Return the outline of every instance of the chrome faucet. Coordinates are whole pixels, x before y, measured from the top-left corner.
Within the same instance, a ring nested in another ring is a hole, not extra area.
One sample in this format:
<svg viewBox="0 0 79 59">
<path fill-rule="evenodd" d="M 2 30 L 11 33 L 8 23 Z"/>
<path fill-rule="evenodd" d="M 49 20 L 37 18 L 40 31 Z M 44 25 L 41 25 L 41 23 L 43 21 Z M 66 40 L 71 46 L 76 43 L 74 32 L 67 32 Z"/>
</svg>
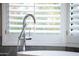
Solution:
<svg viewBox="0 0 79 59">
<path fill-rule="evenodd" d="M 37 22 L 35 21 L 35 17 L 32 14 L 28 14 L 24 17 L 24 19 L 23 19 L 23 27 L 19 37 L 18 37 L 19 40 L 18 40 L 18 45 L 20 40 L 21 48 L 24 51 L 25 51 L 25 46 L 26 46 L 26 40 L 31 40 L 32 38 L 28 37 L 28 38 L 26 38 L 25 29 L 27 23 L 26 22 L 27 17 L 31 16 L 33 19 L 34 20 L 34 25 Z M 29 34 L 30 34 L 30 31 Z M 17 46 L 18 47 L 18 46 Z M 17 49 L 18 49 L 18 48 Z"/>
</svg>

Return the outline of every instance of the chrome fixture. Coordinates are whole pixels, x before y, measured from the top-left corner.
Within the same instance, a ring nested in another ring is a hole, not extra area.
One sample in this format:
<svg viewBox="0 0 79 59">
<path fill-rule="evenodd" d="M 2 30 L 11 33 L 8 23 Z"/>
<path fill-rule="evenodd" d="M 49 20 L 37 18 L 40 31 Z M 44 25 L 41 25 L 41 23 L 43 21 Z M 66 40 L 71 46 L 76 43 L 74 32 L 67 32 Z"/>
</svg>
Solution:
<svg viewBox="0 0 79 59">
<path fill-rule="evenodd" d="M 34 25 L 36 23 L 35 18 L 32 14 L 28 14 L 24 17 L 23 22 L 23 27 L 19 37 L 18 38 L 18 44 L 19 44 L 20 41 L 21 48 L 24 52 L 25 51 L 26 41 L 27 40 L 31 40 L 33 38 L 30 37 L 26 38 L 25 29 L 27 23 L 26 22 L 27 17 L 31 17 L 30 16 L 33 18 L 34 22 Z M 18 47 L 17 45 L 17 50 L 18 48 Z M 29 34 L 30 36 L 30 31 Z"/>
</svg>

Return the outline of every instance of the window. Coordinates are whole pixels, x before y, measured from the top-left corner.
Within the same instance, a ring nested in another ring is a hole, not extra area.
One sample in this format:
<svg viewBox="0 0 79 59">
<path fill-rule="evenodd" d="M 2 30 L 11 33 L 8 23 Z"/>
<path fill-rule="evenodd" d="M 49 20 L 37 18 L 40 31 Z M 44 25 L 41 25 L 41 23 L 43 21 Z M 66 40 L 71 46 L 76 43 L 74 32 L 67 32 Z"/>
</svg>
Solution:
<svg viewBox="0 0 79 59">
<path fill-rule="evenodd" d="M 2 5 L 3 7 L 3 37 L 4 35 L 3 40 L 3 45 L 13 45 L 13 46 L 17 45 L 17 43 L 18 37 L 22 29 L 22 25 L 23 19 L 26 14 L 30 14 L 29 13 L 34 15 L 36 20 L 36 24 L 34 26 L 33 21 L 31 17 L 28 17 L 26 21 L 27 21 L 26 24 L 27 22 L 26 31 L 27 36 L 29 32 L 29 29 L 31 34 L 30 35 L 32 36 L 32 40 L 27 40 L 26 42 L 27 44 L 25 45 L 32 45 L 37 46 L 35 45 L 39 46 L 37 45 L 42 46 L 40 45 L 45 46 L 64 46 L 65 44 L 65 34 L 66 36 L 65 31 L 66 33 L 65 28 L 65 21 L 64 21 L 66 17 L 65 18 L 66 13 L 66 9 L 68 9 L 64 6 L 66 6 L 66 4 L 54 3 L 15 3 L 7 4 L 8 3 Z"/>
<path fill-rule="evenodd" d="M 14 4 L 9 4 L 9 22 L 8 29 L 9 27 L 8 32 L 11 33 L 17 33 L 21 31 L 22 29 L 22 24 L 24 16 L 29 13 L 34 15 L 36 19 L 36 24 L 34 29 L 34 26 L 33 21 L 30 16 L 27 20 L 27 25 L 26 32 L 30 31 L 29 30 L 34 33 L 61 33 L 61 4 L 57 3 L 37 3 L 33 4 L 27 3 L 28 4 L 24 3 L 20 3 L 18 4 L 12 3 Z"/>
</svg>

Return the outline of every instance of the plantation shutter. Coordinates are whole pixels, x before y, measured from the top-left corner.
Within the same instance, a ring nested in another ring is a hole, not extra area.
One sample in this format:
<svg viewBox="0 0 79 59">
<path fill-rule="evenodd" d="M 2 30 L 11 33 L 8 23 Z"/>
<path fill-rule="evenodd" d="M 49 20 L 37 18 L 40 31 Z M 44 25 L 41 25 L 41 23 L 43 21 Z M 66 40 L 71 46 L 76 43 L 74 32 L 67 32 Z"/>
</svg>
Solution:
<svg viewBox="0 0 79 59">
<path fill-rule="evenodd" d="M 31 28 L 31 32 L 40 33 L 60 33 L 61 31 L 61 4 L 55 3 L 33 3 L 35 4 L 31 3 L 33 4 L 27 3 L 23 3 L 15 4 L 17 3 L 13 3 L 9 4 L 9 19 L 8 32 L 11 33 L 17 33 L 21 32 L 22 28 L 22 24 L 24 16 L 28 14 L 33 14 L 35 17 L 36 21 L 35 28 L 34 27 L 33 21 L 31 17 L 28 17 L 26 21 L 27 25 L 26 30 L 27 33 Z"/>
<path fill-rule="evenodd" d="M 70 17 L 70 31 L 71 35 L 76 35 L 76 37 L 79 33 L 79 4 L 78 3 L 74 4 L 76 3 L 71 3 L 70 6 L 71 7 L 70 10 L 71 11 L 70 14 L 71 12 Z"/>
<path fill-rule="evenodd" d="M 70 6 L 70 19 L 69 26 L 70 24 L 69 30 L 69 34 L 68 38 L 69 38 L 67 41 L 67 46 L 70 47 L 79 47 L 79 4 L 77 3 L 71 3 Z"/>
</svg>

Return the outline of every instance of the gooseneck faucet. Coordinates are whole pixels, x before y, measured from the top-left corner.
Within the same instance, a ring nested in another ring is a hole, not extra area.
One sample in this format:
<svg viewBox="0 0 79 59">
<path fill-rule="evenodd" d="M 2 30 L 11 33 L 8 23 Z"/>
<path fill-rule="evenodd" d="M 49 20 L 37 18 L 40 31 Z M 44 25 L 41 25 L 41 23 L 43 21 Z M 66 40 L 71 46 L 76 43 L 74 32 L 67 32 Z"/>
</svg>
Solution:
<svg viewBox="0 0 79 59">
<path fill-rule="evenodd" d="M 31 16 L 33 18 L 34 24 L 36 23 L 35 18 L 32 14 L 28 14 L 24 17 L 23 22 L 23 27 L 21 32 L 18 38 L 18 45 L 20 40 L 21 48 L 24 52 L 25 51 L 26 41 L 27 40 L 31 40 L 33 38 L 28 37 L 27 39 L 26 37 L 25 30 L 26 24 L 27 26 L 26 19 Z M 30 35 L 30 32 L 29 33 Z M 17 49 L 18 49 L 18 48 L 17 47 Z"/>
</svg>

